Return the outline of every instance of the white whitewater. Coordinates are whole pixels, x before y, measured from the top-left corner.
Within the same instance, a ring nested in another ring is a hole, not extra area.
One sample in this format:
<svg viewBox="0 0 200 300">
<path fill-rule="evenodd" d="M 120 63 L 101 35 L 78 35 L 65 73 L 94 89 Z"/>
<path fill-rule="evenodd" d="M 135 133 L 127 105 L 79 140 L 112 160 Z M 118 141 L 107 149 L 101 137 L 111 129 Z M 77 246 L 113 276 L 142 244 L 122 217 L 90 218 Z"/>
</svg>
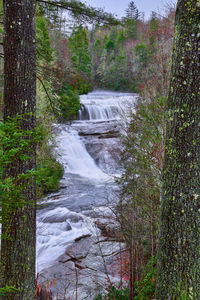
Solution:
<svg viewBox="0 0 200 300">
<path fill-rule="evenodd" d="M 80 175 L 82 177 L 86 177 L 92 179 L 96 179 L 103 180 L 109 179 L 109 177 L 99 169 L 92 158 L 87 151 L 84 144 L 78 134 L 77 131 L 72 128 L 66 128 L 62 129 L 56 141 L 57 147 L 58 159 L 64 167 L 66 173 L 71 173 Z"/>
<path fill-rule="evenodd" d="M 97 91 L 81 96 L 81 100 L 82 106 L 81 110 L 79 112 L 79 120 L 118 120 L 120 119 L 122 114 L 126 109 L 127 105 L 132 103 L 133 101 L 133 97 L 135 98 L 136 97 L 132 95 L 134 94 L 126 93 L 121 93 L 105 91 L 98 91 L 97 89 Z"/>
<path fill-rule="evenodd" d="M 94 229 L 92 218 L 84 215 L 84 209 L 88 211 L 91 207 L 95 208 L 103 205 L 105 195 L 106 185 L 109 185 L 110 192 L 114 183 L 110 176 L 104 171 L 100 169 L 101 164 L 98 166 L 95 161 L 88 152 L 85 145 L 85 139 L 79 135 L 80 128 L 94 128 L 95 126 L 103 124 L 102 131 L 107 125 L 108 129 L 112 121 L 119 121 L 122 113 L 125 109 L 127 104 L 136 100 L 135 95 L 127 93 L 120 93 L 101 91 L 96 91 L 82 96 L 81 97 L 82 108 L 79 113 L 79 119 L 70 125 L 56 125 L 55 128 L 58 133 L 56 139 L 56 151 L 58 159 L 64 166 L 64 176 L 62 180 L 62 188 L 58 193 L 49 195 L 47 199 L 43 202 L 46 203 L 43 208 L 37 210 L 37 271 L 41 272 L 44 268 L 48 268 L 57 258 L 65 252 L 65 250 L 75 239 L 87 234 L 91 234 Z M 102 146 L 103 141 L 93 136 L 89 136 L 91 144 L 94 138 L 96 144 L 100 141 Z M 104 158 L 111 159 L 106 153 Z M 111 140 L 107 139 L 106 142 L 112 144 Z M 117 170 L 113 170 L 114 175 Z"/>
<path fill-rule="evenodd" d="M 84 235 L 91 234 L 93 230 L 90 219 L 85 217 L 80 214 L 70 211 L 64 207 L 58 207 L 46 212 L 37 218 L 37 246 L 36 244 L 37 251 L 37 260 L 36 269 L 38 273 L 44 268 L 50 266 L 59 256 L 63 254 L 65 249 L 72 244 L 73 241 L 77 238 Z M 78 222 L 72 221 L 77 218 Z"/>
</svg>

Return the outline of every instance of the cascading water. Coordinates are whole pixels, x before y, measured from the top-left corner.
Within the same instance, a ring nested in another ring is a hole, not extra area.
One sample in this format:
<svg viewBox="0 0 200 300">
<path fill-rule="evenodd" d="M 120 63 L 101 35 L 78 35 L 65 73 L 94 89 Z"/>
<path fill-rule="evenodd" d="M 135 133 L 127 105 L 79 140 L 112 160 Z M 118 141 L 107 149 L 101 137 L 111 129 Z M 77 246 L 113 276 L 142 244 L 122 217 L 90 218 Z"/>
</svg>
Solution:
<svg viewBox="0 0 200 300">
<path fill-rule="evenodd" d="M 83 177 L 94 179 L 108 179 L 108 176 L 99 169 L 92 158 L 87 151 L 83 142 L 79 136 L 77 131 L 72 128 L 63 128 L 57 138 L 57 150 L 59 153 L 58 159 L 64 167 L 66 173 L 72 173 L 77 174 Z"/>
<path fill-rule="evenodd" d="M 107 120 L 120 119 L 120 118 L 122 111 L 122 105 L 125 103 L 129 102 L 133 98 L 133 94 L 125 93 L 103 92 L 95 91 L 97 92 L 88 93 L 90 94 L 81 96 L 82 107 L 78 115 L 79 120 Z"/>
<path fill-rule="evenodd" d="M 64 166 L 64 174 L 61 184 L 61 188 L 57 193 L 49 195 L 42 204 L 37 213 L 37 270 L 43 278 L 49 279 L 49 277 L 64 276 L 63 269 L 61 270 L 63 260 L 62 255 L 74 247 L 79 247 L 77 241 L 85 237 L 92 237 L 100 233 L 99 229 L 95 226 L 94 221 L 98 208 L 106 214 L 107 212 L 106 206 L 116 188 L 116 184 L 111 175 L 119 172 L 116 160 L 118 143 L 119 127 L 119 122 L 122 113 L 125 109 L 127 104 L 134 102 L 136 96 L 132 94 L 100 91 L 97 91 L 81 96 L 82 109 L 79 112 L 79 119 L 70 125 L 55 125 L 56 137 L 56 144 L 55 151 L 57 158 Z M 72 260 L 72 253 L 63 259 L 65 263 Z M 78 299 L 88 299 L 92 299 L 87 292 L 86 298 L 79 295 Z M 83 248 L 83 253 L 87 246 L 86 244 Z M 82 286 L 84 286 L 84 279 L 82 279 Z M 71 295 L 69 291 L 67 296 Z"/>
</svg>

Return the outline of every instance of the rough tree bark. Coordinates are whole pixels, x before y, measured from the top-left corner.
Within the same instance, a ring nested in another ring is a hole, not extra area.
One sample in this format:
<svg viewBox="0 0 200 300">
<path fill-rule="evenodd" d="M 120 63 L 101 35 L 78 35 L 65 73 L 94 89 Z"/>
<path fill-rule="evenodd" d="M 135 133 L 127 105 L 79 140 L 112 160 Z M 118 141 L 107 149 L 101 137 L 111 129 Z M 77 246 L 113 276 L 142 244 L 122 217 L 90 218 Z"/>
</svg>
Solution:
<svg viewBox="0 0 200 300">
<path fill-rule="evenodd" d="M 200 4 L 199 0 L 179 0 L 177 6 L 175 25 L 175 35 L 171 79 L 167 110 L 168 115 L 166 133 L 166 140 L 165 159 L 163 179 L 163 188 L 161 210 L 160 233 L 158 255 L 158 267 L 156 299 L 199 299 L 200 295 L 200 187 L 200 81 L 200 75 L 199 71 L 200 61 L 200 55 L 199 51 L 200 41 L 199 19 L 200 13 Z"/>
<path fill-rule="evenodd" d="M 23 117 L 19 125 L 22 130 L 34 130 L 36 121 L 35 117 L 36 81 L 36 62 L 35 39 L 35 0 L 4 0 L 4 28 L 5 32 L 4 39 L 4 61 L 5 59 L 4 72 L 5 79 L 4 86 L 4 121 L 6 122 L 9 117 L 14 118 L 17 116 Z M 2 299 L 35 299 L 35 228 L 35 211 L 36 192 L 34 179 L 30 179 L 27 183 L 26 187 L 23 192 L 25 203 L 11 210 L 7 209 L 3 212 L 1 261 L 2 273 L 1 286 L 14 286 L 20 290 L 16 295 L 11 294 Z M 28 152 L 30 159 L 26 160 L 18 159 L 4 168 L 4 178 L 12 177 L 17 178 L 19 174 L 26 173 L 27 171 L 35 168 L 35 145 L 33 141 Z M 16 196 L 15 202 L 19 201 Z"/>
</svg>

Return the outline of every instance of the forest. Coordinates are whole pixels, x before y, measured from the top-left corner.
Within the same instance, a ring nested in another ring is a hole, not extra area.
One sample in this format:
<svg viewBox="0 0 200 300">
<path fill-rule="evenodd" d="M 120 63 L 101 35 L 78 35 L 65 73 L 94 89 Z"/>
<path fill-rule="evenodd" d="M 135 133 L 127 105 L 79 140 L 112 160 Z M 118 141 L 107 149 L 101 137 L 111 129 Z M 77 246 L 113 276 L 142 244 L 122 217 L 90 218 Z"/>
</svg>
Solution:
<svg viewBox="0 0 200 300">
<path fill-rule="evenodd" d="M 0 0 L 0 212 L 1 234 L 0 299 L 17 300 L 41 299 L 76 300 L 165 300 L 169 299 L 200 300 L 200 244 L 199 233 L 200 211 L 200 72 L 200 33 L 199 26 L 200 0 L 178 0 L 177 5 L 170 3 L 163 5 L 162 14 L 153 11 L 148 21 L 133 0 L 129 2 L 122 18 L 76 0 Z"/>
</svg>

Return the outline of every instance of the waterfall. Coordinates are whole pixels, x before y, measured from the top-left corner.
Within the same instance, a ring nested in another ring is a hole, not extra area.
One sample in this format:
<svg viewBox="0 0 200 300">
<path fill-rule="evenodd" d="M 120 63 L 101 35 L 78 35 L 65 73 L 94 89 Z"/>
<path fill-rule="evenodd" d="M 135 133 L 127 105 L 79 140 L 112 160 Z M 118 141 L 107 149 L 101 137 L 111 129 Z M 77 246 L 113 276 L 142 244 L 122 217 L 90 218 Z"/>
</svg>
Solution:
<svg viewBox="0 0 200 300">
<path fill-rule="evenodd" d="M 130 103 L 132 102 L 133 98 L 133 94 L 127 93 L 120 93 L 108 92 L 96 91 L 85 95 L 81 96 L 81 102 L 82 106 L 80 110 L 79 109 L 78 118 L 80 120 L 109 120 L 120 119 L 122 113 L 124 108 L 125 108 L 125 104 Z M 123 109 L 122 108 L 123 105 Z"/>
<path fill-rule="evenodd" d="M 58 159 L 64 167 L 65 173 L 71 173 L 79 175 L 83 177 L 102 180 L 103 179 L 109 179 L 108 175 L 101 171 L 97 166 L 92 158 L 87 151 L 84 144 L 78 134 L 76 130 L 72 128 L 65 128 L 60 130 L 61 131 L 56 141 L 57 147 L 57 151 L 59 154 Z"/>
<path fill-rule="evenodd" d="M 56 133 L 55 144 L 56 144 L 55 151 L 57 158 L 62 164 L 64 168 L 64 175 L 61 183 L 61 187 L 57 193 L 51 194 L 42 202 L 42 206 L 37 212 L 37 259 L 36 268 L 43 278 L 61 278 L 66 275 L 66 270 L 60 262 L 64 254 L 64 261 L 71 258 L 65 256 L 70 244 L 73 249 L 80 239 L 84 241 L 84 236 L 92 236 L 93 239 L 100 231 L 96 226 L 94 217 L 98 215 L 98 211 L 105 213 L 108 209 L 107 205 L 108 201 L 113 201 L 113 195 L 117 188 L 116 184 L 112 177 L 113 174 L 120 174 L 117 159 L 119 145 L 119 141 L 118 137 L 120 128 L 119 123 L 121 116 L 131 104 L 136 101 L 136 95 L 125 93 L 121 93 L 102 91 L 96 91 L 80 97 L 82 107 L 79 113 L 78 120 L 74 121 L 71 125 L 63 124 L 54 125 Z M 84 286 L 84 278 L 79 278 L 80 285 Z M 75 281 L 69 278 L 70 284 Z M 78 299 L 82 300 L 80 292 Z M 68 279 L 63 278 L 63 282 Z M 88 300 L 93 298 L 87 297 Z"/>
</svg>

